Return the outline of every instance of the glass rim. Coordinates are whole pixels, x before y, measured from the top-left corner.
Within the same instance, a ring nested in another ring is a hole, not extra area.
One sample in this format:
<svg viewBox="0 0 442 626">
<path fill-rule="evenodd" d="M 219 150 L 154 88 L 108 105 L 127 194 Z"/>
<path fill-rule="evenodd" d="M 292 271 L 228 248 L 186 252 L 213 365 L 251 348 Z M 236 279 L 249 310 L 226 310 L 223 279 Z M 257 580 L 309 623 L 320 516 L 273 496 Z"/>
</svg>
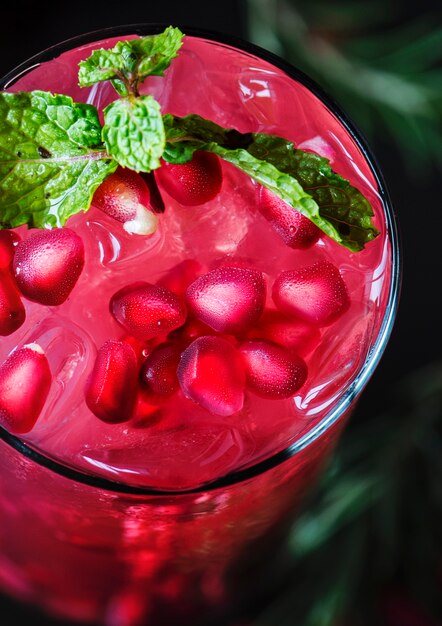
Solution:
<svg viewBox="0 0 442 626">
<path fill-rule="evenodd" d="M 335 405 L 322 419 L 297 440 L 274 454 L 247 467 L 229 473 L 195 487 L 176 489 L 157 488 L 134 485 L 91 473 L 45 455 L 0 426 L 0 439 L 31 460 L 65 478 L 105 491 L 143 496 L 173 496 L 202 493 L 226 487 L 252 479 L 280 465 L 306 448 L 337 423 L 361 393 L 373 373 L 384 352 L 392 331 L 398 307 L 402 273 L 401 243 L 397 220 L 382 173 L 363 135 L 336 102 L 310 77 L 277 55 L 259 46 L 235 36 L 215 31 L 182 26 L 181 30 L 187 35 L 230 46 L 268 62 L 283 71 L 291 78 L 299 82 L 315 95 L 341 123 L 362 153 L 375 179 L 384 212 L 387 233 L 391 248 L 391 273 L 388 297 L 383 318 L 375 340 L 356 376 Z M 73 48 L 107 38 L 128 35 L 146 35 L 160 33 L 169 25 L 161 23 L 140 23 L 109 27 L 88 32 L 62 41 L 34 55 L 17 66 L 0 79 L 0 90 L 6 89 L 27 72 Z"/>
</svg>

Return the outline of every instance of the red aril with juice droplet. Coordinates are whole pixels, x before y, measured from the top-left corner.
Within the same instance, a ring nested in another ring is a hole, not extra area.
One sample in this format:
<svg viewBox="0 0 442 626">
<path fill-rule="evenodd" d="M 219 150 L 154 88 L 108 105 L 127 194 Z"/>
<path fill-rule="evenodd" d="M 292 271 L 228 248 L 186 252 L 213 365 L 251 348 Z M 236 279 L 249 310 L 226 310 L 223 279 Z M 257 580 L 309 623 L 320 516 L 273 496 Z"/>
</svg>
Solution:
<svg viewBox="0 0 442 626">
<path fill-rule="evenodd" d="M 222 182 L 222 170 L 220 162 L 217 156 L 208 152 L 196 151 L 189 162 L 182 164 L 172 164 L 162 160 L 162 166 L 155 170 L 155 176 L 158 183 L 172 198 L 182 205 L 187 206 L 195 206 L 203 204 L 213 199 L 221 190 Z"/>
<path fill-rule="evenodd" d="M 120 167 L 107 178 L 95 191 L 92 202 L 94 206 L 119 222 L 123 223 L 123 228 L 129 233 L 141 235 L 149 235 L 155 232 L 157 227 L 157 218 L 151 209 L 149 188 L 142 176 L 131 170 Z"/>
<path fill-rule="evenodd" d="M 269 222 L 285 243 L 288 246 L 294 249 L 307 249 L 316 243 L 323 233 L 313 222 L 273 193 L 265 187 L 260 187 L 258 194 L 258 207 L 261 213 Z"/>
<path fill-rule="evenodd" d="M 246 376 L 246 383 L 248 388 L 258 396 L 271 399 L 285 399 L 291 397 L 296 391 L 300 389 L 307 379 L 307 366 L 303 359 L 286 348 L 264 341 L 251 341 L 243 343 L 238 350 L 243 357 Z"/>
<path fill-rule="evenodd" d="M 178 379 L 182 390 L 186 396 L 215 415 L 230 416 L 241 410 L 243 406 L 245 377 L 241 358 L 237 350 L 227 341 L 221 337 L 209 336 L 203 336 L 193 341 L 182 354 L 178 370 Z"/>
<path fill-rule="evenodd" d="M 294 315 L 310 323 L 320 326 L 325 326 L 331 324 L 347 311 L 350 306 L 350 300 L 346 285 L 337 267 L 327 261 L 321 261 L 312 265 L 295 270 L 283 271 L 277 278 L 273 287 L 273 299 L 278 309 L 289 315 Z"/>
<path fill-rule="evenodd" d="M 24 306 L 22 302 L 18 288 L 12 276 L 8 270 L 0 270 L 0 336 L 7 336 L 11 334 L 21 327 L 25 320 L 26 315 Z"/>
<path fill-rule="evenodd" d="M 54 306 L 60 305 L 66 301 L 75 286 L 84 266 L 84 248 L 82 240 L 73 230 L 66 228 L 57 228 L 52 230 L 39 230 L 26 239 L 18 243 L 13 262 L 13 268 L 18 287 L 23 295 L 28 299 L 45 305 Z"/>
<path fill-rule="evenodd" d="M 86 384 L 85 394 L 86 404 L 95 416 L 105 422 L 112 423 L 118 423 L 126 421 L 130 418 L 137 398 L 138 374 L 138 366 L 136 354 L 131 346 L 124 342 L 110 340 L 103 345 L 98 352 L 93 369 Z"/>
<path fill-rule="evenodd" d="M 186 320 L 186 309 L 184 304 L 176 295 L 166 288 L 140 281 L 129 285 L 115 293 L 110 302 L 110 310 L 115 319 L 128 333 L 141 341 L 146 341 L 158 336 L 164 335 L 184 324 Z"/>
<path fill-rule="evenodd" d="M 223 266 L 209 272 L 200 277 L 189 286 L 186 293 L 186 298 L 190 311 L 200 320 L 216 331 L 231 334 L 236 334 L 244 331 L 258 320 L 264 309 L 266 294 L 266 287 L 263 274 L 259 270 L 230 266 Z"/>
<path fill-rule="evenodd" d="M 162 396 L 168 396 L 173 394 L 179 387 L 177 375 L 177 370 L 181 356 L 182 348 L 178 343 L 168 342 L 158 345 L 148 356 L 142 366 L 140 374 L 140 379 L 143 385 L 154 394 L 158 394 Z"/>
<path fill-rule="evenodd" d="M 21 348 L 15 349 L 0 367 L 0 424 L 13 434 L 23 434 L 32 430 L 45 404 L 51 385 L 52 377 L 48 361 L 42 348 L 37 344 L 28 344 Z"/>
</svg>

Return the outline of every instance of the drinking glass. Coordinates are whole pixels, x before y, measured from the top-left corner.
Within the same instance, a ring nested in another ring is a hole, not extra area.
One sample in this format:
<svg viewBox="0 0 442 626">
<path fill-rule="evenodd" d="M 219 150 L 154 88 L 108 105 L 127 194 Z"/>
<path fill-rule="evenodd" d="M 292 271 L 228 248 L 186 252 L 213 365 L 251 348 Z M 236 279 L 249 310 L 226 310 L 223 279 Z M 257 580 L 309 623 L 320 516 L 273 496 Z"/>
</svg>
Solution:
<svg viewBox="0 0 442 626">
<path fill-rule="evenodd" d="M 267 452 L 255 460 L 181 489 L 143 485 L 64 462 L 27 440 L 0 429 L 0 589 L 21 601 L 36 606 L 50 616 L 109 626 L 225 624 L 248 611 L 271 587 L 270 572 L 274 572 L 286 535 L 308 492 L 320 475 L 359 397 L 384 352 L 396 315 L 400 283 L 400 257 L 396 222 L 382 176 L 363 138 L 339 107 L 308 77 L 268 51 L 228 36 L 200 31 L 188 31 L 183 63 L 188 63 L 193 73 L 174 79 L 183 101 L 181 115 L 186 113 L 186 90 L 193 89 L 193 80 L 203 84 L 201 106 L 217 107 L 218 120 L 230 122 L 236 114 L 235 127 L 246 132 L 251 128 L 287 136 L 292 125 L 297 131 L 291 134 L 326 138 L 337 154 L 337 163 L 343 172 L 358 175 L 381 208 L 383 248 L 377 274 L 368 288 L 377 292 L 371 332 L 365 335 L 360 358 L 342 368 L 333 400 L 313 413 L 291 440 L 275 442 L 269 428 Z M 89 92 L 76 87 L 76 61 L 87 57 L 92 49 L 129 36 L 153 34 L 163 30 L 160 25 L 130 25 L 90 33 L 53 46 L 23 63 L 0 81 L 0 86 L 6 90 L 35 89 L 63 91 L 79 101 Z M 159 79 L 154 85 L 163 101 L 170 97 Z M 355 350 L 354 344 L 346 343 L 342 352 Z"/>
</svg>

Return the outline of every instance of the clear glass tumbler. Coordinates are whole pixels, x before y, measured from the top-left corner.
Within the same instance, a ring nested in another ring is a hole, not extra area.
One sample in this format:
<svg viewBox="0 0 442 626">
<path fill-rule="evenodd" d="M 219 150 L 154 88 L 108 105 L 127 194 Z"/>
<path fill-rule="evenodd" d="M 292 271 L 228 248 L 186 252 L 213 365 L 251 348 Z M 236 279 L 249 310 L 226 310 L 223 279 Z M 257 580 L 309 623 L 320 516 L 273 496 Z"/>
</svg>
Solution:
<svg viewBox="0 0 442 626">
<path fill-rule="evenodd" d="M 365 180 L 376 196 L 383 222 L 382 285 L 375 287 L 377 304 L 371 332 L 367 334 L 362 357 L 339 381 L 338 392 L 325 409 L 316 411 L 296 437 L 272 447 L 256 461 L 182 489 L 161 489 L 153 485 L 139 485 L 63 462 L 30 442 L 0 429 L 0 589 L 22 601 L 37 606 L 53 616 L 108 626 L 146 626 L 176 624 L 223 624 L 246 611 L 268 587 L 268 574 L 289 528 L 307 493 L 321 473 L 357 400 L 381 358 L 391 332 L 397 308 L 400 283 L 399 241 L 395 220 L 383 179 L 371 154 L 356 128 L 314 82 L 279 58 L 255 46 L 225 36 L 196 31 L 187 34 L 187 55 L 202 69 L 218 55 L 219 75 L 207 85 L 221 104 L 229 87 L 222 86 L 235 71 L 239 89 L 229 115 L 237 108 L 239 117 L 236 127 L 246 130 L 252 118 L 256 129 L 266 129 L 271 118 L 273 135 L 287 133 L 291 123 L 333 143 L 339 165 L 344 171 L 347 166 Z M 0 81 L 2 89 L 36 88 L 60 91 L 64 82 L 75 99 L 84 98 L 74 81 L 76 68 L 65 55 L 76 49 L 78 58 L 85 58 L 98 42 L 160 32 L 159 25 L 132 25 L 87 34 L 49 48 L 18 67 Z M 178 85 L 183 94 L 188 87 L 183 83 Z"/>
</svg>

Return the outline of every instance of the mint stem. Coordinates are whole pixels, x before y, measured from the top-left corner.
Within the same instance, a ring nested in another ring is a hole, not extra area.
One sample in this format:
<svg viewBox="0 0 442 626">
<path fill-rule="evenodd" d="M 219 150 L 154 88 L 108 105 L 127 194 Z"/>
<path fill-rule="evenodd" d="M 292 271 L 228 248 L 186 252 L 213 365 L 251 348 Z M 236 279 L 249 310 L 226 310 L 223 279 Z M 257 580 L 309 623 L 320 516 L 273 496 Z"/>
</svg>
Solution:
<svg viewBox="0 0 442 626">
<path fill-rule="evenodd" d="M 44 157 L 44 164 L 59 163 L 65 163 L 67 160 L 71 163 L 81 161 L 97 161 L 105 159 L 112 159 L 112 158 L 107 151 L 103 151 L 99 152 L 92 152 L 87 154 L 75 156 Z M 42 160 L 42 158 L 35 158 L 33 159 L 20 159 L 20 164 L 31 164 L 40 163 Z M 0 160 L 0 166 L 6 164 L 10 162 L 9 160 Z"/>
</svg>

